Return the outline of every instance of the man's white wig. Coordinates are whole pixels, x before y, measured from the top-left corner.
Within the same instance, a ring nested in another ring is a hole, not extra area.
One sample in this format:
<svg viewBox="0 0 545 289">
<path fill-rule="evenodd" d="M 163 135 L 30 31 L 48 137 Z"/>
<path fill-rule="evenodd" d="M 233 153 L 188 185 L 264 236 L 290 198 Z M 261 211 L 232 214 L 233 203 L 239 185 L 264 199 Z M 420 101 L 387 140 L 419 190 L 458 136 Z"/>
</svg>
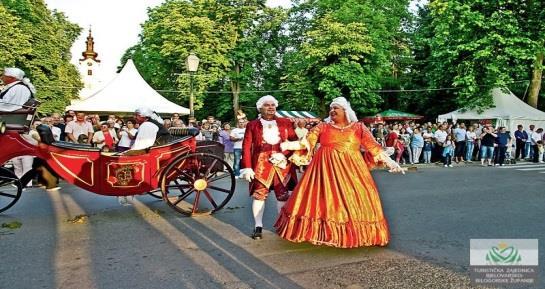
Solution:
<svg viewBox="0 0 545 289">
<path fill-rule="evenodd" d="M 151 109 L 147 107 L 140 107 L 134 112 L 144 117 L 148 117 L 162 124 L 164 123 L 163 119 L 158 115 Z"/>
<path fill-rule="evenodd" d="M 345 113 L 347 120 L 349 123 L 358 121 L 356 114 L 352 108 L 351 107 L 350 103 L 343 97 L 337 97 L 331 102 L 330 107 L 334 105 L 337 105 L 341 107 L 345 110 Z M 331 120 L 329 116 L 326 120 L 326 122 L 330 122 Z"/>
<path fill-rule="evenodd" d="M 260 110 L 266 102 L 273 102 L 276 108 L 277 106 L 278 108 L 278 102 L 274 96 L 270 95 L 267 95 L 262 97 L 257 101 L 256 106 L 258 110 Z"/>
<path fill-rule="evenodd" d="M 25 78 L 25 74 L 23 70 L 13 67 L 9 67 L 11 68 L 5 68 L 3 73 L 5 76 L 9 76 L 14 78 L 23 83 L 30 89 L 32 93 L 36 93 L 36 90 L 28 78 Z"/>
<path fill-rule="evenodd" d="M 18 68 L 13 67 L 11 68 L 5 68 L 4 71 L 4 75 L 16 78 L 18 80 L 23 80 L 23 79 L 25 75 L 24 71 Z"/>
</svg>

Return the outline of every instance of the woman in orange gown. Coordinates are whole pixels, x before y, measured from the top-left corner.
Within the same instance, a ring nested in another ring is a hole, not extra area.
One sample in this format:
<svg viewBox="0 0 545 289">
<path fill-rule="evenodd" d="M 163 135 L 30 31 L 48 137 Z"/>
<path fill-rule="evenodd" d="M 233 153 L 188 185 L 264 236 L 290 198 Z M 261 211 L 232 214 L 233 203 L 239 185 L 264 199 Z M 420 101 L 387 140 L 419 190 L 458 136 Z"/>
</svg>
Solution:
<svg viewBox="0 0 545 289">
<path fill-rule="evenodd" d="M 293 242 L 310 242 L 314 244 L 346 248 L 377 245 L 384 246 L 389 242 L 390 237 L 387 221 L 384 215 L 378 191 L 370 173 L 369 167 L 360 151 L 360 145 L 372 156 L 373 162 L 382 161 L 389 167 L 391 172 L 404 172 L 401 168 L 385 153 L 367 128 L 357 120 L 356 115 L 345 98 L 335 98 L 330 106 L 330 118 L 310 131 L 307 138 L 312 152 L 317 142 L 321 143 L 301 180 L 282 209 L 275 225 L 277 233 L 283 238 Z"/>
</svg>

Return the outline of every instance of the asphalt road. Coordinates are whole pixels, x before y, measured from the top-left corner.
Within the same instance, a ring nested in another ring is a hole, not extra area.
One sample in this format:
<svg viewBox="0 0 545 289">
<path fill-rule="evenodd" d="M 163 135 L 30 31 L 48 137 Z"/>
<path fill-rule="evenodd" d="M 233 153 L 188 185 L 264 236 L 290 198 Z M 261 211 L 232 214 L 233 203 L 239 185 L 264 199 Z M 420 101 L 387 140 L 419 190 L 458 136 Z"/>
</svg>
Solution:
<svg viewBox="0 0 545 289">
<path fill-rule="evenodd" d="M 436 167 L 422 168 L 404 175 L 393 175 L 381 170 L 373 173 L 381 194 L 384 208 L 390 224 L 392 240 L 386 248 L 341 249 L 286 242 L 270 231 L 276 214 L 275 200 L 268 200 L 265 215 L 265 235 L 262 241 L 251 240 L 252 220 L 246 182 L 239 180 L 235 197 L 224 210 L 212 216 L 181 217 L 165 204 L 148 196 L 136 196 L 132 206 L 120 206 L 115 198 L 96 195 L 66 184 L 61 191 L 49 193 L 39 189 L 28 189 L 14 207 L 0 215 L 0 223 L 21 222 L 23 227 L 16 229 L 0 228 L 0 288 L 261 288 L 470 288 L 468 275 L 469 257 L 469 239 L 474 238 L 535 238 L 545 241 L 545 170 L 531 165 L 519 168 L 466 166 L 450 168 Z M 539 258 L 543 260 L 545 249 L 541 241 Z M 540 279 L 545 281 L 545 270 L 540 266 Z"/>
</svg>

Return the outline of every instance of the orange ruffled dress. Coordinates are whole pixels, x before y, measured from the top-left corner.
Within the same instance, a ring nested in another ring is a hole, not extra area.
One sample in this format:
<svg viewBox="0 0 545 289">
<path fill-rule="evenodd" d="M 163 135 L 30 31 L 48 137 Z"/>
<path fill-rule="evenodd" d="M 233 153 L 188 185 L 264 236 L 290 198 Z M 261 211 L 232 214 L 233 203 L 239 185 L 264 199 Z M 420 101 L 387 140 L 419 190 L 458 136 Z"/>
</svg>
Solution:
<svg viewBox="0 0 545 289">
<path fill-rule="evenodd" d="M 319 140 L 320 146 L 306 170 L 301 180 L 289 199 L 282 209 L 275 225 L 277 233 L 283 238 L 293 242 L 309 242 L 319 245 L 326 245 L 344 248 L 379 245 L 383 246 L 387 244 L 390 238 L 387 221 L 384 216 L 378 191 L 370 173 L 369 167 L 360 151 L 360 145 L 375 158 L 382 152 L 382 147 L 376 142 L 368 129 L 362 123 L 355 123 L 343 129 L 338 128 L 330 124 L 322 123 L 309 132 L 307 137 L 312 149 Z"/>
</svg>

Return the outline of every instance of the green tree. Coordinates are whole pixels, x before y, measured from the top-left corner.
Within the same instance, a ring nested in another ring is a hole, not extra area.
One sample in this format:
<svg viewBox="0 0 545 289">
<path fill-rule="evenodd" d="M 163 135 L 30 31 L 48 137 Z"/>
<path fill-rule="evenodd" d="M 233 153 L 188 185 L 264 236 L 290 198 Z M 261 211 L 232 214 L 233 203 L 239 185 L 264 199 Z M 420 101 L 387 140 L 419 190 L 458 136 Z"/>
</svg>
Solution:
<svg viewBox="0 0 545 289">
<path fill-rule="evenodd" d="M 346 1 L 313 0 L 299 3 L 293 9 L 289 23 L 293 39 L 292 43 L 293 51 L 284 55 L 284 64 L 288 66 L 283 87 L 291 92 L 287 100 L 295 108 L 310 108 L 318 111 L 323 115 L 327 110 L 327 104 L 333 97 L 344 96 L 351 101 L 356 111 L 363 114 L 376 112 L 382 100 L 381 96 L 374 91 L 383 87 L 395 75 L 397 54 L 404 45 L 400 44 L 402 22 L 407 16 L 408 1 L 399 0 L 395 1 L 360 1 L 352 0 Z"/>
<path fill-rule="evenodd" d="M 366 92 L 370 88 L 380 88 L 374 80 L 374 71 L 366 69 L 365 63 L 374 50 L 370 43 L 365 26 L 361 23 L 352 23 L 345 25 L 333 20 L 331 16 L 324 16 L 317 21 L 315 28 L 306 32 L 306 39 L 302 44 L 296 56 L 292 59 L 293 64 L 287 77 L 290 81 L 285 88 L 301 91 L 293 93 L 297 96 L 289 103 L 295 107 L 308 106 L 306 99 L 312 99 L 312 95 L 317 97 L 315 105 L 323 115 L 326 110 L 326 106 L 333 98 L 344 95 L 352 100 L 354 107 L 375 107 L 380 100 L 377 94 Z"/>
<path fill-rule="evenodd" d="M 233 48 L 230 53 L 229 57 L 233 65 L 227 76 L 232 94 L 233 114 L 240 108 L 240 101 L 253 107 L 255 100 L 263 94 L 257 92 L 240 94 L 241 90 L 252 91 L 263 91 L 278 90 L 280 81 L 282 64 L 281 61 L 281 56 L 286 47 L 287 41 L 285 32 L 282 26 L 288 14 L 281 8 L 266 8 L 263 1 L 259 1 L 262 2 L 254 6 L 258 8 L 257 10 L 252 10 L 252 14 L 248 13 L 246 14 L 252 16 L 245 19 L 246 24 L 244 29 L 238 31 L 237 43 L 233 43 Z"/>
<path fill-rule="evenodd" d="M 429 40 L 431 54 L 428 60 L 429 64 L 427 76 L 431 87 L 458 87 L 454 92 L 458 106 L 484 109 L 492 104 L 490 89 L 494 87 L 506 87 L 515 81 L 528 79 L 529 71 L 536 54 L 536 44 L 522 23 L 522 18 L 518 17 L 515 11 L 520 8 L 519 1 L 504 0 L 494 1 L 478 0 L 474 1 L 444 0 L 435 0 L 430 3 L 432 36 Z"/>
<path fill-rule="evenodd" d="M 542 82 L 543 65 L 545 50 L 545 2 L 532 0 L 524 0 L 511 3 L 510 7 L 514 14 L 523 31 L 527 33 L 529 39 L 532 40 L 532 45 L 531 49 L 533 52 L 534 58 L 530 68 L 531 80 L 528 91 L 529 91 L 527 100 L 528 104 L 534 107 L 538 106 L 539 95 L 541 90 Z"/>
<path fill-rule="evenodd" d="M 431 23 L 433 19 L 431 14 L 429 5 L 424 5 L 417 8 L 410 22 L 405 28 L 408 38 L 408 44 L 410 48 L 410 56 L 405 58 L 405 65 L 401 71 L 400 88 L 410 91 L 402 94 L 398 98 L 404 103 L 399 109 L 431 117 L 457 108 L 456 97 L 453 90 L 447 89 L 444 90 L 438 89 L 427 90 L 430 88 L 440 88 L 436 84 L 432 84 L 429 78 L 429 71 L 433 69 L 434 64 L 431 60 L 431 40 L 434 36 L 434 28 Z M 446 83 L 444 87 L 450 87 Z"/>
<path fill-rule="evenodd" d="M 18 17 L 14 16 L 2 5 L 0 5 L 0 25 L 2 32 L 0 35 L 0 66 L 6 66 L 11 65 L 24 59 L 24 55 L 31 51 L 31 46 L 29 41 L 30 37 L 19 28 L 20 19 Z"/>
<path fill-rule="evenodd" d="M 5 19 L 2 15 L 0 22 L 10 19 L 17 23 L 16 28 L 9 24 L 2 26 L 2 37 L 12 35 L 16 38 L 6 42 L 10 44 L 10 48 L 2 48 L 0 59 L 0 66 L 17 66 L 24 70 L 38 90 L 36 97 L 42 102 L 39 111 L 45 114 L 64 111 L 65 107 L 69 104 L 71 99 L 77 97 L 79 91 L 82 86 L 79 74 L 74 65 L 70 64 L 70 48 L 81 31 L 81 27 L 69 22 L 63 13 L 48 10 L 43 0 L 32 1 L 26 0 L 1 0 L 0 13 L 8 14 Z"/>
<path fill-rule="evenodd" d="M 267 8 L 264 0 L 241 1 L 171 0 L 148 11 L 149 18 L 143 25 L 143 30 L 139 43 L 128 51 L 124 58 L 132 57 L 145 79 L 155 88 L 161 91 L 180 91 L 175 95 L 167 93 L 166 97 L 175 102 L 187 102 L 190 78 L 185 70 L 185 61 L 190 52 L 195 53 L 200 59 L 199 69 L 195 78 L 196 101 L 195 106 L 196 111 L 203 107 L 204 102 L 216 104 L 210 110 L 200 112 L 198 116 L 204 116 L 204 113 L 212 113 L 218 116 L 232 116 L 239 107 L 240 100 L 246 100 L 246 96 L 241 96 L 241 90 L 254 90 L 260 83 L 255 82 L 256 73 L 262 71 L 256 61 L 262 60 L 263 53 L 257 47 L 263 48 L 262 35 L 270 36 L 269 31 L 264 31 L 264 27 L 278 28 L 280 24 L 275 19 L 283 15 L 278 10 Z M 205 90 L 222 91 L 231 91 L 231 95 L 223 93 L 204 94 Z"/>
<path fill-rule="evenodd" d="M 225 78 L 209 89 L 222 91 L 224 93 L 210 93 L 206 95 L 206 102 L 215 104 L 207 110 L 213 114 L 224 119 L 232 119 L 238 109 L 244 109 L 248 116 L 253 118 L 256 114 L 255 103 L 257 99 L 265 94 L 274 94 L 278 98 L 283 67 L 282 56 L 286 48 L 287 38 L 283 25 L 287 15 L 286 10 L 279 8 L 265 8 L 259 13 L 251 27 L 242 39 L 230 52 L 229 57 L 233 65 L 228 71 Z M 224 97 L 228 90 L 233 98 Z"/>
</svg>

